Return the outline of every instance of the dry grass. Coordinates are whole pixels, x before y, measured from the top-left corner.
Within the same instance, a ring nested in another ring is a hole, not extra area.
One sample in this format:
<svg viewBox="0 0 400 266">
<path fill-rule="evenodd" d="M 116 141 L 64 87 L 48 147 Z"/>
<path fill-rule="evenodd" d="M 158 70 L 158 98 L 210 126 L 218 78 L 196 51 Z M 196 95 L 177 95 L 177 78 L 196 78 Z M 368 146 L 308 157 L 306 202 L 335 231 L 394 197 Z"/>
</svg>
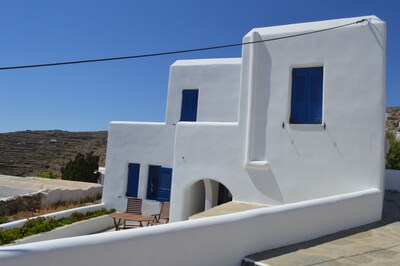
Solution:
<svg viewBox="0 0 400 266">
<path fill-rule="evenodd" d="M 23 211 L 16 214 L 10 216 L 6 216 L 9 222 L 19 220 L 29 218 L 46 214 L 60 211 L 79 207 L 91 205 L 101 203 L 101 199 L 98 200 L 92 201 L 86 201 L 72 202 L 62 203 L 49 207 L 45 207 L 38 210 L 32 211 Z"/>
</svg>

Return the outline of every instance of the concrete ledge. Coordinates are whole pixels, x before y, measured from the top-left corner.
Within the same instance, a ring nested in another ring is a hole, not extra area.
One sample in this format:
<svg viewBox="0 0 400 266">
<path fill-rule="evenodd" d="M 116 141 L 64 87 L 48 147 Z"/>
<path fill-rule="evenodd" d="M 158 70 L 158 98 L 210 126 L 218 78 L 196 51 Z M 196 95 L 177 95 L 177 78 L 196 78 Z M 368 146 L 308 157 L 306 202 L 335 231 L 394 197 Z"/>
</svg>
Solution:
<svg viewBox="0 0 400 266">
<path fill-rule="evenodd" d="M 0 175 L 0 215 L 12 215 L 18 212 L 37 209 L 53 205 L 62 202 L 72 202 L 92 200 L 101 198 L 103 188 L 100 184 L 65 180 L 38 178 L 36 177 L 19 177 Z"/>
<path fill-rule="evenodd" d="M 114 227 L 113 220 L 112 218 L 108 217 L 108 215 L 104 215 L 102 216 L 78 222 L 72 224 L 57 228 L 51 231 L 41 234 L 35 235 L 18 240 L 14 243 L 7 246 L 16 245 L 37 242 L 56 239 L 70 237 L 86 235 L 92 234 L 96 233 L 101 232 Z"/>
<path fill-rule="evenodd" d="M 99 204 L 93 205 L 66 210 L 42 215 L 40 217 L 50 218 L 51 217 L 57 219 L 66 218 L 70 216 L 75 212 L 77 212 L 85 214 L 89 212 L 93 212 L 105 207 L 103 203 Z M 22 219 L 24 220 L 20 220 L 7 223 L 0 225 L 0 229 L 5 230 L 13 228 L 22 227 L 28 219 Z M 38 217 L 33 217 L 30 219 L 36 218 Z"/>
</svg>

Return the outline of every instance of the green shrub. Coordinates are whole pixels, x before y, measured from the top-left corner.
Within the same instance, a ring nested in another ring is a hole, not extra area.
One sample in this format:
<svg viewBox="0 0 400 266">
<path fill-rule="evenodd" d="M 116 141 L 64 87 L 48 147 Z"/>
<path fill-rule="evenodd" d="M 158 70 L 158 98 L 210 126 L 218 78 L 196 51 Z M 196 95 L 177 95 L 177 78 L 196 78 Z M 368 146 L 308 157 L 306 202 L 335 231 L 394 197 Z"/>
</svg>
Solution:
<svg viewBox="0 0 400 266">
<path fill-rule="evenodd" d="M 98 179 L 100 175 L 97 171 L 99 167 L 98 163 L 99 161 L 99 156 L 93 155 L 93 152 L 91 152 L 85 155 L 79 153 L 76 155 L 74 160 L 70 160 L 66 165 L 61 168 L 61 178 L 64 180 L 68 180 L 88 182 L 97 183 Z"/>
<path fill-rule="evenodd" d="M 7 223 L 8 221 L 7 217 L 1 216 L 0 217 L 0 224 Z"/>
<path fill-rule="evenodd" d="M 400 170 L 400 141 L 396 140 L 396 138 L 395 134 L 391 132 L 386 132 L 386 137 L 389 141 L 389 150 L 386 156 L 386 168 L 389 169 L 393 169 Z"/>
<path fill-rule="evenodd" d="M 30 219 L 25 223 L 23 227 L 19 228 L 14 228 L 3 231 L 0 231 L 0 245 L 8 244 L 18 239 L 33 235 L 50 231 L 56 228 L 76 222 L 93 218 L 114 212 L 116 211 L 113 209 L 108 210 L 103 208 L 97 211 L 85 214 L 74 212 L 70 217 L 57 220 L 54 218 L 49 218 L 39 217 Z"/>
<path fill-rule="evenodd" d="M 21 237 L 18 236 L 20 235 L 19 228 L 13 228 L 4 231 L 0 231 L 0 245 L 2 245 L 10 243 L 15 240 Z"/>
<path fill-rule="evenodd" d="M 77 212 L 75 212 L 70 216 L 77 221 L 80 221 L 84 219 L 85 217 L 85 215 L 81 213 Z"/>
<path fill-rule="evenodd" d="M 56 179 L 56 177 L 52 171 L 48 171 L 46 172 L 42 172 L 37 176 L 39 177 L 51 179 Z"/>
</svg>

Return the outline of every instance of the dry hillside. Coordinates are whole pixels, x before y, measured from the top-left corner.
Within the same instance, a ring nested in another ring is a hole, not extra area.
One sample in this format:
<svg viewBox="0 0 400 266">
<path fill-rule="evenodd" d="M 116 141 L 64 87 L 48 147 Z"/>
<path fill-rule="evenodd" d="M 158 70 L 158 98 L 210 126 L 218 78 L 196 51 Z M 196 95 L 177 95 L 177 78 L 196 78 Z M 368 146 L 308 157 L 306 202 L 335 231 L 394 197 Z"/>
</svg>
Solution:
<svg viewBox="0 0 400 266">
<path fill-rule="evenodd" d="M 400 107 L 387 107 L 386 114 L 387 112 L 386 128 L 391 129 L 395 129 L 399 130 L 400 128 Z"/>
<path fill-rule="evenodd" d="M 0 174 L 19 176 L 36 176 L 42 172 L 52 170 L 58 177 L 60 174 L 60 167 L 71 159 L 73 159 L 78 152 L 85 153 L 92 151 L 100 157 L 99 166 L 105 166 L 105 159 L 107 140 L 107 131 L 89 132 L 71 132 L 55 130 L 47 131 L 27 131 L 4 133 L 0 134 Z"/>
</svg>

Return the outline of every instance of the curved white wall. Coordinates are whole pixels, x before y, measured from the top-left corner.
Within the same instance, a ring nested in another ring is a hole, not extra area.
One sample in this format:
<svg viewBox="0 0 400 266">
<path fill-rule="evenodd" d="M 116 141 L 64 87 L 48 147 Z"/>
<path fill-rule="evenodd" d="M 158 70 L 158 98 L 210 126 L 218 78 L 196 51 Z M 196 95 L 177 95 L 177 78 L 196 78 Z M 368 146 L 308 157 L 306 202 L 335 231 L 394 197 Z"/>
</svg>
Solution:
<svg viewBox="0 0 400 266">
<path fill-rule="evenodd" d="M 50 265 L 64 266 L 77 265 L 95 266 L 106 265 L 214 265 L 225 266 L 240 265 L 242 258 L 249 254 L 312 239 L 321 236 L 359 225 L 368 223 L 378 220 L 381 214 L 380 193 L 376 188 L 365 191 L 273 207 L 253 210 L 240 213 L 174 223 L 164 225 L 97 235 L 78 237 L 0 248 L 0 262 L 2 266 L 12 266 L 29 265 L 33 266 Z"/>
</svg>

